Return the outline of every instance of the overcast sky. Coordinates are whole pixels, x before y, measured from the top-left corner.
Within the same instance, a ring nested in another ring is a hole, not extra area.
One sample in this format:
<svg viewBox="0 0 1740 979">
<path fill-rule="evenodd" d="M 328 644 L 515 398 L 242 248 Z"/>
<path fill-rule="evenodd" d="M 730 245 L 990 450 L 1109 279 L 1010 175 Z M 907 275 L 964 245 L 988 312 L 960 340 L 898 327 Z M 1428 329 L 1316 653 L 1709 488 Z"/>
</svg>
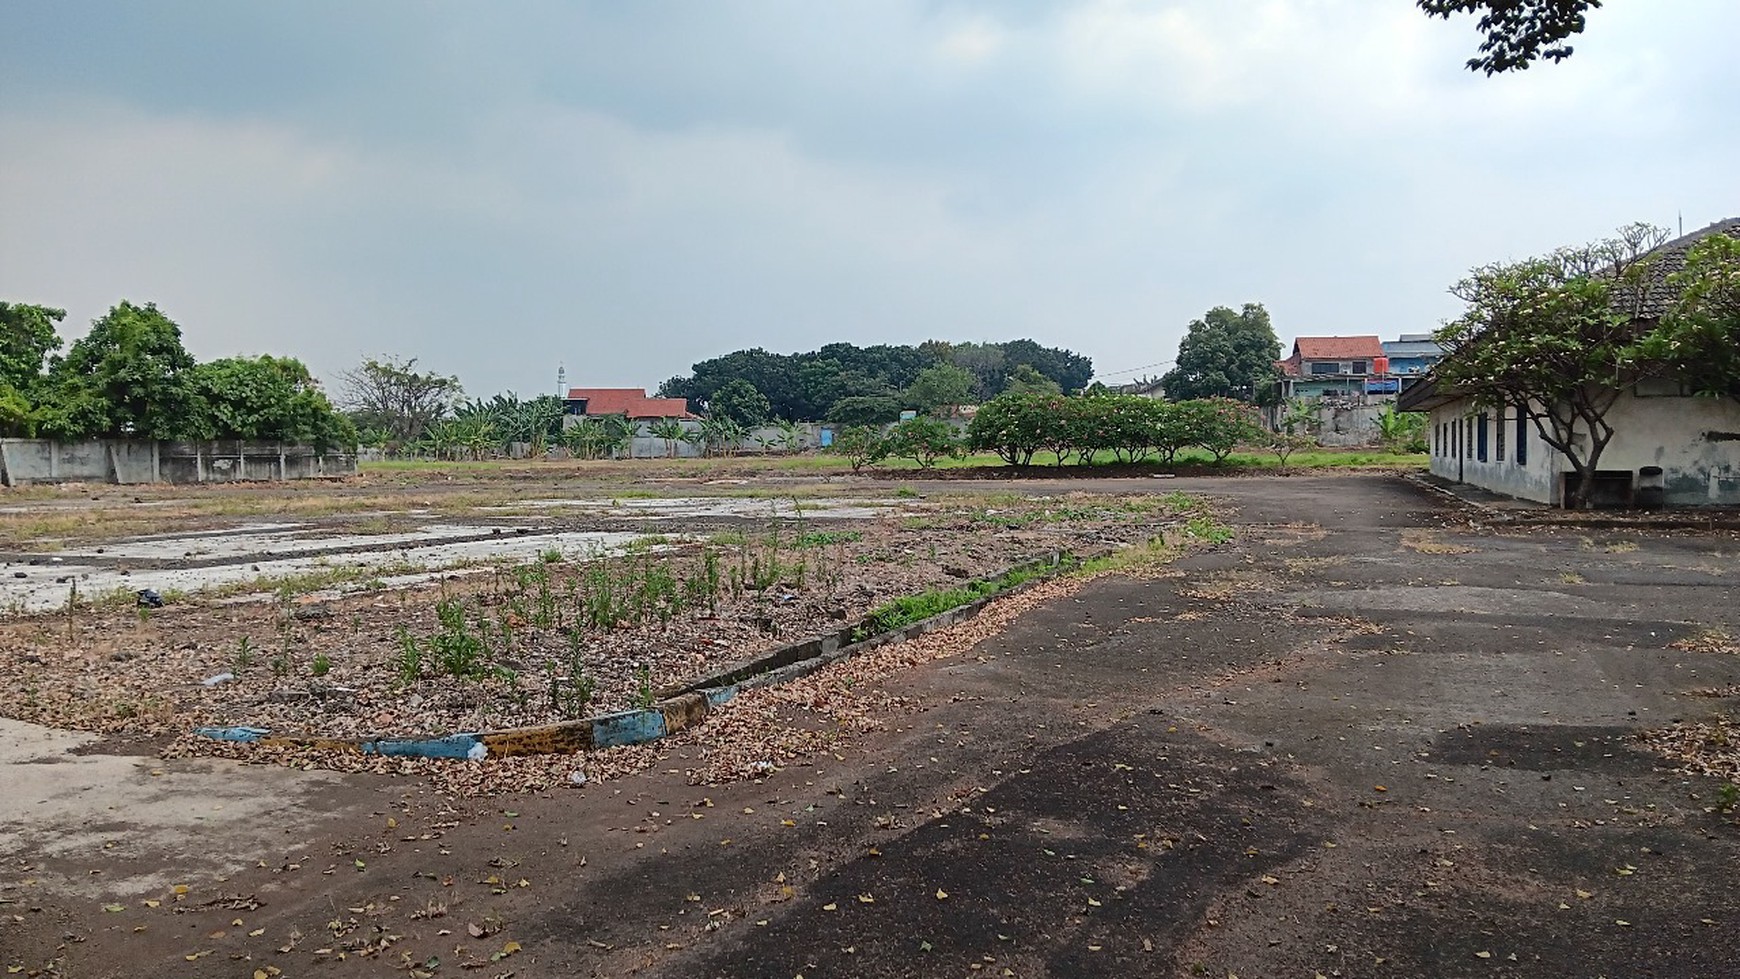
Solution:
<svg viewBox="0 0 1740 979">
<path fill-rule="evenodd" d="M 1691 229 L 1740 212 L 1739 5 L 1731 0 L 1608 0 L 1568 61 L 1490 80 L 1460 67 L 1479 42 L 1471 19 L 1429 20 L 1408 0 L 1192 0 L 1148 3 L 932 2 L 487 3 L 6 0 L 0 7 L 0 299 L 64 306 L 69 339 L 120 298 L 158 303 L 199 358 L 263 352 L 297 355 L 325 378 L 371 354 L 415 356 L 478 393 L 553 391 L 558 361 L 574 385 L 651 387 L 694 361 L 750 345 L 785 352 L 826 344 L 1031 338 L 1091 355 L 1103 377 L 1171 359 L 1186 324 L 1212 306 L 1265 302 L 1281 335 L 1426 332 L 1458 309 L 1445 288 L 1473 265 L 1588 240 L 1636 219 Z"/>
</svg>

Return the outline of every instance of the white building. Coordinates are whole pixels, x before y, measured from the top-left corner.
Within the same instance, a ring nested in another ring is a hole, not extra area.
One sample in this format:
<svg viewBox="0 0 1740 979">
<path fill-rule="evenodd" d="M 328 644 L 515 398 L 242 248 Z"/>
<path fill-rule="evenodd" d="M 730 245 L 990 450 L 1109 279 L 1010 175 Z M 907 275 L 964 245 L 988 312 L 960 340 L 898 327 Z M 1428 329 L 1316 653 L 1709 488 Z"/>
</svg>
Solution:
<svg viewBox="0 0 1740 979">
<path fill-rule="evenodd" d="M 1659 467 L 1667 506 L 1740 504 L 1740 403 L 1728 398 L 1692 397 L 1676 384 L 1644 381 L 1623 392 L 1605 418 L 1615 431 L 1598 462 L 1591 502 L 1595 506 L 1635 506 L 1645 467 Z M 1429 412 L 1430 469 L 1435 475 L 1509 496 L 1559 506 L 1567 499 L 1567 482 L 1578 478 L 1566 457 L 1543 442 L 1533 422 L 1515 408 L 1476 407 L 1468 398 L 1440 391 L 1435 380 L 1429 378 L 1402 391 L 1400 409 Z"/>
<path fill-rule="evenodd" d="M 1633 506 L 1642 502 L 1639 491 L 1660 485 L 1666 506 L 1740 505 L 1740 401 L 1727 397 L 1696 397 L 1674 380 L 1648 379 L 1626 386 L 1604 418 L 1615 432 L 1598 460 L 1590 501 L 1593 506 Z M 1564 455 L 1546 444 L 1527 415 L 1514 406 L 1499 409 L 1475 404 L 1466 393 L 1444 388 L 1432 374 L 1404 388 L 1397 402 L 1400 410 L 1429 412 L 1430 468 L 1438 476 L 1513 497 L 1559 506 L 1567 499 L 1578 475 Z M 1683 264 L 1686 250 L 1699 238 L 1718 233 L 1740 237 L 1740 219 L 1730 219 L 1663 245 L 1651 253 L 1650 274 L 1658 283 Z M 1666 310 L 1669 299 L 1664 296 L 1646 306 L 1641 326 Z"/>
</svg>

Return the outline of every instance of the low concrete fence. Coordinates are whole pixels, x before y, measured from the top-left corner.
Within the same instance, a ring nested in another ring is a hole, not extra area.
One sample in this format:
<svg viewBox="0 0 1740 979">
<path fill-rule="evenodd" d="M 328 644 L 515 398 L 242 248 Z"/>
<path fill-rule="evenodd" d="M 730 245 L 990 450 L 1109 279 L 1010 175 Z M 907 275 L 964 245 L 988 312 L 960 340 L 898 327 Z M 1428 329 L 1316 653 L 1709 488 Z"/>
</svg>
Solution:
<svg viewBox="0 0 1740 979">
<path fill-rule="evenodd" d="M 356 455 L 333 451 L 319 452 L 313 446 L 231 440 L 200 442 L 166 442 L 120 439 L 67 442 L 33 439 L 0 439 L 0 483 L 9 486 L 63 482 L 92 482 L 124 484 L 271 481 L 352 475 L 357 472 Z"/>
</svg>

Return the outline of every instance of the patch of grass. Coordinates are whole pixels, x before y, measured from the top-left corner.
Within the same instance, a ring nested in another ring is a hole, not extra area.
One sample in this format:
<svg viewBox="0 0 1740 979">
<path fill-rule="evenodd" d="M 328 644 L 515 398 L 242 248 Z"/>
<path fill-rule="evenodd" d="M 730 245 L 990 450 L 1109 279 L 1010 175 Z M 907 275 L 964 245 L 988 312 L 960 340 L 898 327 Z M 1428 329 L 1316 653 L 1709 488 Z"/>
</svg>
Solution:
<svg viewBox="0 0 1740 979">
<path fill-rule="evenodd" d="M 1159 566 L 1171 563 L 1180 553 L 1179 549 L 1168 543 L 1163 536 L 1157 536 L 1142 544 L 1120 548 L 1108 554 L 1083 562 L 1075 569 L 1075 573 L 1088 576 L 1112 573 L 1138 573 L 1152 570 Z"/>
<path fill-rule="evenodd" d="M 860 541 L 863 535 L 860 531 L 850 530 L 848 531 L 815 531 L 805 533 L 799 536 L 796 542 L 797 547 L 814 549 Z"/>
<path fill-rule="evenodd" d="M 1043 567 L 1012 570 L 996 578 L 976 581 L 964 586 L 950 589 L 936 589 L 892 600 L 871 612 L 854 632 L 855 640 L 901 628 L 953 609 L 1008 590 L 1028 581 L 1052 574 L 1056 568 Z M 1066 570 L 1075 564 L 1067 559 L 1060 568 Z"/>
<path fill-rule="evenodd" d="M 1209 544 L 1216 545 L 1230 541 L 1236 534 L 1231 528 L 1208 516 L 1198 516 L 1190 519 L 1186 524 L 1185 533 L 1192 538 Z"/>
</svg>

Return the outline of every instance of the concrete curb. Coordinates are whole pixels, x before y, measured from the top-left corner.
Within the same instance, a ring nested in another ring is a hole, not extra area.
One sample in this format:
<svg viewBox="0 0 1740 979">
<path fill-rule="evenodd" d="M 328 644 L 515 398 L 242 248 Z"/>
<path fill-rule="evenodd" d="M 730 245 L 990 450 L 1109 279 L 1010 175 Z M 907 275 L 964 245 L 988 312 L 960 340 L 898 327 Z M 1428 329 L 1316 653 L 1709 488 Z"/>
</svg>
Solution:
<svg viewBox="0 0 1740 979">
<path fill-rule="evenodd" d="M 1725 508 L 1718 512 L 1700 514 L 1695 508 L 1658 511 L 1617 511 L 1627 516 L 1599 516 L 1604 511 L 1576 510 L 1544 507 L 1536 508 L 1501 507 L 1467 497 L 1428 476 L 1409 474 L 1402 477 L 1415 485 L 1441 496 L 1457 505 L 1477 512 L 1491 522 L 1517 526 L 1580 528 L 1595 530 L 1635 529 L 1656 530 L 1740 530 L 1740 514 Z"/>
<path fill-rule="evenodd" d="M 574 753 L 585 750 L 651 742 L 699 724 L 711 710 L 731 700 L 741 691 L 797 679 L 838 661 L 884 645 L 912 639 L 973 617 L 994 600 L 1018 594 L 1054 576 L 1073 555 L 1060 550 L 1012 566 L 982 581 L 993 581 L 1015 572 L 1042 570 L 1041 576 L 903 627 L 851 642 L 855 627 L 785 645 L 671 691 L 651 707 L 541 725 L 422 738 L 333 739 L 272 734 L 268 728 L 242 726 L 197 728 L 191 733 L 217 741 L 347 751 L 366 755 L 475 760 L 513 756 Z M 1108 547 L 1089 553 L 1089 559 L 1111 551 Z"/>
</svg>

